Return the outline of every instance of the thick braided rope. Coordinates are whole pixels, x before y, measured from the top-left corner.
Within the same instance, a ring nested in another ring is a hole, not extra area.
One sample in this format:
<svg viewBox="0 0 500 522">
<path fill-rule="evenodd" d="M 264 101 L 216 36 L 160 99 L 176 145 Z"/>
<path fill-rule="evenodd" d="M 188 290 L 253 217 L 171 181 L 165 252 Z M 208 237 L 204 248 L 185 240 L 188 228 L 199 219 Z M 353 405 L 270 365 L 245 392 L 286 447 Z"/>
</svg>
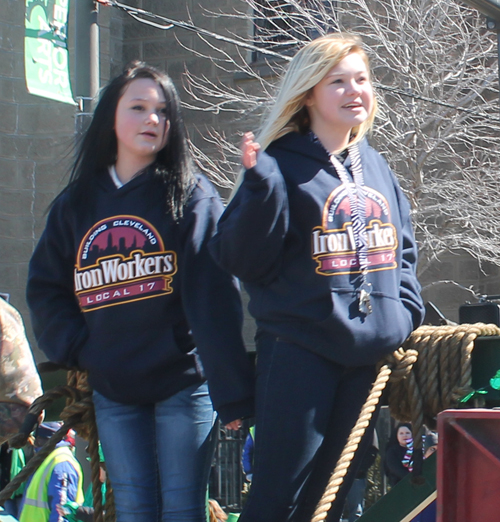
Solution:
<svg viewBox="0 0 500 522">
<path fill-rule="evenodd" d="M 412 349 L 418 352 L 418 361 L 407 378 L 396 381 L 391 380 L 389 403 L 392 416 L 400 421 L 412 423 L 415 448 L 421 448 L 424 431 L 424 424 L 431 428 L 435 427 L 435 419 L 438 413 L 446 409 L 457 407 L 459 399 L 471 391 L 471 355 L 477 336 L 500 336 L 500 328 L 495 325 L 487 325 L 479 323 L 471 325 L 467 324 L 452 326 L 423 326 L 416 330 L 403 345 L 403 349 Z"/>
<path fill-rule="evenodd" d="M 470 390 L 470 358 L 475 339 L 479 336 L 500 336 L 500 328 L 495 325 L 486 325 L 479 323 L 472 325 L 442 326 L 423 326 L 414 331 L 402 347 L 388 356 L 379 371 L 375 382 L 331 476 L 326 489 L 310 522 L 321 522 L 325 520 L 338 492 L 351 463 L 357 448 L 367 428 L 384 389 L 390 377 L 391 383 L 389 402 L 392 415 L 398 420 L 412 422 L 415 444 L 415 448 L 421 448 L 424 424 L 433 425 L 435 416 L 443 410 L 457 405 L 457 401 Z"/>
<path fill-rule="evenodd" d="M 325 520 L 328 513 L 341 485 L 360 442 L 376 408 L 380 397 L 388 381 L 391 374 L 391 370 L 388 365 L 384 365 L 380 370 L 370 392 L 369 396 L 362 409 L 359 418 L 351 432 L 326 489 L 317 507 L 311 522 L 319 522 Z"/>
<path fill-rule="evenodd" d="M 106 502 L 103 506 L 102 491 L 102 485 L 100 481 L 100 475 L 99 440 L 95 415 L 94 405 L 92 399 L 92 390 L 88 383 L 86 372 L 68 372 L 68 383 L 85 393 L 85 399 L 78 404 L 67 405 L 60 418 L 64 420 L 66 414 L 76 414 L 75 408 L 82 407 L 80 414 L 80 422 L 75 428 L 79 434 L 89 442 L 88 451 L 90 459 L 92 490 L 94 513 L 94 522 L 116 522 L 116 517 L 113 490 L 108 478 L 106 486 Z"/>
<path fill-rule="evenodd" d="M 95 429 L 90 429 L 88 441 L 89 441 L 88 452 L 90 456 L 90 461 L 92 485 L 92 490 L 94 513 L 94 522 L 104 522 L 104 515 L 102 499 L 101 484 L 99 479 L 100 469 L 100 462 L 98 448 L 98 437 Z"/>
<path fill-rule="evenodd" d="M 51 438 L 40 451 L 35 454 L 28 463 L 13 480 L 9 482 L 5 488 L 0 493 L 0 505 L 3 505 L 21 485 L 24 482 L 36 471 L 50 453 L 54 450 L 56 446 L 65 436 L 69 427 L 63 424 L 63 425 Z"/>
<path fill-rule="evenodd" d="M 99 442 L 95 418 L 95 413 L 92 398 L 92 390 L 89 385 L 87 379 L 87 374 L 83 372 L 68 372 L 68 385 L 78 389 L 85 393 L 85 399 L 77 405 L 82 407 L 80 412 L 81 416 L 80 422 L 76 428 L 78 433 L 89 442 L 88 447 L 88 451 L 90 458 L 91 478 L 94 513 L 94 522 L 104 522 L 104 508 L 102 500 L 101 483 L 99 478 L 100 472 L 100 461 L 98 447 Z M 64 420 L 66 414 L 74 415 L 77 412 L 73 410 L 78 406 L 74 404 L 68 404 L 60 417 Z"/>
<path fill-rule="evenodd" d="M 47 408 L 52 402 L 62 397 L 66 397 L 66 405 L 60 415 L 63 425 L 28 463 L 23 470 L 0 492 L 0 505 L 10 498 L 13 492 L 34 473 L 56 446 L 64 437 L 69 429 L 75 429 L 80 436 L 89 441 L 89 452 L 91 459 L 92 488 L 94 500 L 94 518 L 95 522 L 116 521 L 113 491 L 108 480 L 106 498 L 106 512 L 105 516 L 102 503 L 101 484 L 99 478 L 98 436 L 91 388 L 88 385 L 86 372 L 69 371 L 67 375 L 67 385 L 54 388 L 35 400 L 29 409 L 26 422 L 31 425 L 9 440 L 9 446 L 17 448 L 21 448 L 26 444 L 30 433 L 34 427 L 41 412 Z"/>
<path fill-rule="evenodd" d="M 24 482 L 35 472 L 45 459 L 55 448 L 57 444 L 63 439 L 69 429 L 77 422 L 72 416 L 68 416 L 66 420 L 61 427 L 41 449 L 36 454 L 21 471 L 0 493 L 0 505 L 3 505 L 20 486 Z M 32 419 L 31 426 L 22 433 L 17 434 L 9 440 L 9 446 L 15 448 L 21 448 L 27 444 L 30 433 L 34 428 L 40 413 L 56 400 L 62 397 L 66 397 L 69 402 L 78 401 L 82 400 L 82 393 L 78 390 L 70 386 L 58 386 L 36 399 L 30 407 L 27 414 L 28 420 Z"/>
</svg>

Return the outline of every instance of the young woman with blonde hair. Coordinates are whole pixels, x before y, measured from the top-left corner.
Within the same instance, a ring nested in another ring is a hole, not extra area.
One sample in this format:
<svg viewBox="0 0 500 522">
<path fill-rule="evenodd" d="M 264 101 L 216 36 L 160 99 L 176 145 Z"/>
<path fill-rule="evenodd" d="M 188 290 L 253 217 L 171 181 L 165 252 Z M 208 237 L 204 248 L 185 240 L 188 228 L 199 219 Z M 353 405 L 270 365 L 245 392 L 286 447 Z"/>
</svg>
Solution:
<svg viewBox="0 0 500 522">
<path fill-rule="evenodd" d="M 409 205 L 386 161 L 364 139 L 374 120 L 377 105 L 372 86 L 368 60 L 358 38 L 347 35 L 327 35 L 305 45 L 292 60 L 256 141 L 250 132 L 245 135 L 242 146 L 244 172 L 240 184 L 218 224 L 218 231 L 209 246 L 218 263 L 243 281 L 250 296 L 249 308 L 257 323 L 257 409 L 253 485 L 240 522 L 302 522 L 309 521 L 375 377 L 375 365 L 380 358 L 397 348 L 423 319 L 423 307 L 415 272 L 417 252 L 411 224 Z M 369 430 L 327 520 L 339 520 L 344 499 L 371 434 Z"/>
</svg>

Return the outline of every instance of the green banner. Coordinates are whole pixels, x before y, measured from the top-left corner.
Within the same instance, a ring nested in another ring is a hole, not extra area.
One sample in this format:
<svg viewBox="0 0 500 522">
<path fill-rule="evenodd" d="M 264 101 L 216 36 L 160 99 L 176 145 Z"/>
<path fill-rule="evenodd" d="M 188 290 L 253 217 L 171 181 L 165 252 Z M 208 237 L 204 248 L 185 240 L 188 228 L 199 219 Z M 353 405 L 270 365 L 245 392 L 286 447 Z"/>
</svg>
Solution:
<svg viewBox="0 0 500 522">
<path fill-rule="evenodd" d="M 70 0 L 26 0 L 25 33 L 25 77 L 28 91 L 32 94 L 74 105 L 69 73 L 69 55 L 67 45 L 68 13 Z"/>
</svg>

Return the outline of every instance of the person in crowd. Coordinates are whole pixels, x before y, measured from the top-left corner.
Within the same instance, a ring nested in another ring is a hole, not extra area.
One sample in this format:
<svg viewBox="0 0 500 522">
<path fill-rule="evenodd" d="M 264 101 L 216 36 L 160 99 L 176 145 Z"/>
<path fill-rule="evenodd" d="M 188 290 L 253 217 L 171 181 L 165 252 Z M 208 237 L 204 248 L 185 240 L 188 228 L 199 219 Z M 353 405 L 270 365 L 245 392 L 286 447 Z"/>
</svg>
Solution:
<svg viewBox="0 0 500 522">
<path fill-rule="evenodd" d="M 60 516 L 67 520 L 67 522 L 94 522 L 93 484 L 90 484 L 85 493 L 84 500 L 82 504 L 69 500 L 64 504 L 55 506 Z M 101 493 L 103 506 L 105 504 L 106 494 L 106 480 L 107 476 L 106 469 L 106 465 L 101 445 L 99 444 L 98 452 L 99 456 L 99 480 L 101 483 Z M 91 460 L 88 456 L 86 460 Z"/>
<path fill-rule="evenodd" d="M 393 431 L 386 447 L 386 451 L 384 459 L 384 471 L 388 478 L 389 485 L 394 486 L 408 474 L 412 471 L 413 437 L 411 426 L 409 423 L 399 423 Z"/>
<path fill-rule="evenodd" d="M 242 467 L 247 481 L 250 483 L 252 482 L 253 467 L 253 463 L 255 431 L 255 426 L 250 426 L 248 434 L 245 441 L 242 453 Z"/>
<path fill-rule="evenodd" d="M 29 344 L 21 315 L 9 302 L 9 294 L 0 293 L 0 440 L 0 490 L 4 489 L 7 485 L 24 467 L 33 455 L 34 451 L 33 444 L 34 439 L 31 435 L 26 445 L 22 448 L 18 449 L 10 447 L 8 440 L 20 431 L 30 406 L 35 399 L 43 394 L 42 385 Z M 4 505 L 4 511 L 17 519 L 19 515 L 19 509 L 26 484 L 21 484 Z"/>
<path fill-rule="evenodd" d="M 170 78 L 153 67 L 136 61 L 105 87 L 82 142 L 67 186 L 53 202 L 45 229 L 30 261 L 27 294 L 35 334 L 40 347 L 52 362 L 87 371 L 93 393 L 98 429 L 115 498 L 117 522 L 201 522 L 206 520 L 206 489 L 213 449 L 214 408 L 228 428 L 240 428 L 242 418 L 253 414 L 253 368 L 247 356 L 241 335 L 242 311 L 237 280 L 214 263 L 207 246 L 223 208 L 217 192 L 205 177 L 194 172 L 177 92 Z"/>
<path fill-rule="evenodd" d="M 27 337 L 22 317 L 18 310 L 8 302 L 8 294 L 0 293 L 0 359 L 2 363 L 0 367 L 0 444 L 2 444 L 18 433 L 22 426 L 29 408 L 35 399 L 43 394 L 42 384 Z M 9 473 L 2 473 L 2 482 Z"/>
<path fill-rule="evenodd" d="M 377 361 L 397 348 L 422 321 L 424 313 L 416 272 L 417 250 L 411 223 L 409 204 L 385 160 L 364 139 L 374 120 L 377 106 L 367 56 L 358 38 L 348 35 L 327 35 L 304 45 L 292 59 L 257 138 L 248 132 L 242 140 L 242 162 L 245 170 L 218 225 L 217 233 L 210 243 L 211 252 L 220 265 L 243 281 L 250 297 L 249 309 L 257 323 L 256 434 L 252 486 L 240 522 L 281 522 L 310 520 L 375 378 Z M 373 422 L 327 518 L 331 522 L 338 520 L 364 450 L 372 439 Z"/>
<path fill-rule="evenodd" d="M 426 434 L 424 438 L 424 443 L 423 448 L 424 454 L 423 456 L 424 460 L 428 458 L 437 450 L 438 444 L 438 433 L 434 431 L 429 430 Z"/>
<path fill-rule="evenodd" d="M 437 432 L 429 430 L 424 437 L 424 441 L 423 450 L 424 454 L 423 456 L 424 460 L 428 458 L 436 452 L 438 444 L 438 436 Z M 436 522 L 437 518 L 437 501 L 433 500 L 430 504 L 425 507 L 423 511 L 416 516 L 411 522 Z"/>
<path fill-rule="evenodd" d="M 62 522 L 56 506 L 67 501 L 83 502 L 83 474 L 80 464 L 74 456 L 75 438 L 75 432 L 71 429 L 65 437 L 47 457 L 28 481 L 20 508 L 20 522 Z M 39 450 L 61 427 L 63 423 L 55 422 L 46 422 L 37 427 L 35 438 L 35 450 Z"/>
</svg>

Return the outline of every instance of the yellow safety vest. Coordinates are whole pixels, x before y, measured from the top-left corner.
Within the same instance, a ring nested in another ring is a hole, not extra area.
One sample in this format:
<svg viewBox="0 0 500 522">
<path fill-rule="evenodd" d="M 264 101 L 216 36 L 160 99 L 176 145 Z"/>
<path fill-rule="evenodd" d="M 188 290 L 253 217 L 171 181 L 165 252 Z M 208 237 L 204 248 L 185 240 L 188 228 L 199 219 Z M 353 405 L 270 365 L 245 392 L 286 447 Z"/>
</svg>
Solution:
<svg viewBox="0 0 500 522">
<path fill-rule="evenodd" d="M 80 464 L 73 455 L 69 447 L 63 446 L 56 449 L 48 456 L 35 473 L 27 489 L 22 511 L 20 517 L 20 522 L 49 522 L 50 510 L 48 494 L 48 486 L 54 467 L 58 464 L 64 462 L 70 462 L 78 473 L 78 478 L 77 497 L 75 501 L 80 504 L 84 502 L 83 487 L 83 475 Z"/>
</svg>

